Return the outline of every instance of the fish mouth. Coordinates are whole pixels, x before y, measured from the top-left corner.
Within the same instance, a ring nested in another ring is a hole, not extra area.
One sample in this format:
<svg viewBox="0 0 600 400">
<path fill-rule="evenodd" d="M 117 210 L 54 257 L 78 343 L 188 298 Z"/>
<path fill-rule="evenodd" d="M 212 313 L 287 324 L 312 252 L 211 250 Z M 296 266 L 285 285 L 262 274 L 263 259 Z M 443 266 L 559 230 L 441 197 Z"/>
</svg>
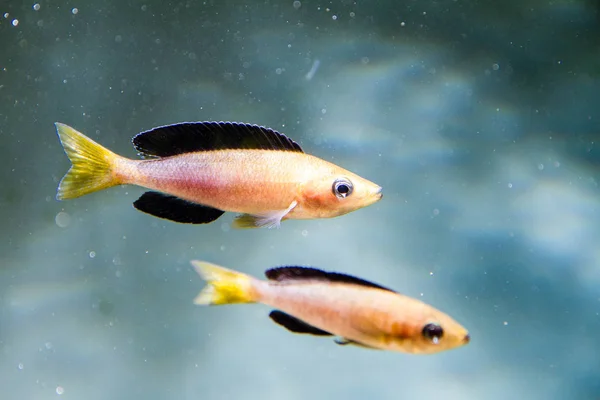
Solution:
<svg viewBox="0 0 600 400">
<path fill-rule="evenodd" d="M 470 342 L 470 335 L 468 334 L 467 333 L 463 339 L 463 343 L 466 344 Z"/>
<path fill-rule="evenodd" d="M 375 191 L 374 194 L 375 196 L 378 200 L 382 198 L 383 197 L 383 193 L 382 192 L 383 188 L 382 187 L 378 187 Z"/>
</svg>

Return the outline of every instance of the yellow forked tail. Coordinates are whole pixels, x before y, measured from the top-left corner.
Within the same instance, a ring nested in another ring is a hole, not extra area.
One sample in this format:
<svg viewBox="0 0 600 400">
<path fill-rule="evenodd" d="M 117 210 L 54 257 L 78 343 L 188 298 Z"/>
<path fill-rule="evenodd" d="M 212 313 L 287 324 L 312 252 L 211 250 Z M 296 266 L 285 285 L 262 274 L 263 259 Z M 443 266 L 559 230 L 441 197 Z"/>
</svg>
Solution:
<svg viewBox="0 0 600 400">
<path fill-rule="evenodd" d="M 62 179 L 59 185 L 56 196 L 58 200 L 72 199 L 120 184 L 120 181 L 114 173 L 114 165 L 119 156 L 105 148 L 71 127 L 61 123 L 56 123 L 57 133 L 64 149 L 72 164 L 71 168 Z"/>
<path fill-rule="evenodd" d="M 208 283 L 194 300 L 194 303 L 200 305 L 218 305 L 240 303 L 251 303 L 256 301 L 256 293 L 253 286 L 253 278 L 245 274 L 241 273 L 210 263 L 201 261 L 193 260 L 191 263 L 200 276 Z"/>
</svg>

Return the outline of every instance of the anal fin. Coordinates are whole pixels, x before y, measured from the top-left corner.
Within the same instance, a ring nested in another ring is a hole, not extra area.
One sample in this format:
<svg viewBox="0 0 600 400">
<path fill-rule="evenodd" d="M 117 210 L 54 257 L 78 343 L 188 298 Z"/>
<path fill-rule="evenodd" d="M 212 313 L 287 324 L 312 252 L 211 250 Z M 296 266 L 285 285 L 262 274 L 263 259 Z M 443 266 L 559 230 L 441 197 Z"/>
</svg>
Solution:
<svg viewBox="0 0 600 400">
<path fill-rule="evenodd" d="M 277 310 L 273 310 L 268 316 L 276 323 L 284 327 L 290 331 L 295 333 L 308 334 L 320 336 L 332 336 L 332 334 L 308 324 L 305 322 L 297 318 L 283 312 Z"/>
<path fill-rule="evenodd" d="M 137 200 L 132 204 L 136 209 L 159 218 L 167 219 L 178 223 L 199 224 L 204 224 L 212 222 L 219 218 L 224 212 L 224 211 L 190 202 L 180 198 L 162 193 L 149 191 L 145 193 Z"/>
</svg>

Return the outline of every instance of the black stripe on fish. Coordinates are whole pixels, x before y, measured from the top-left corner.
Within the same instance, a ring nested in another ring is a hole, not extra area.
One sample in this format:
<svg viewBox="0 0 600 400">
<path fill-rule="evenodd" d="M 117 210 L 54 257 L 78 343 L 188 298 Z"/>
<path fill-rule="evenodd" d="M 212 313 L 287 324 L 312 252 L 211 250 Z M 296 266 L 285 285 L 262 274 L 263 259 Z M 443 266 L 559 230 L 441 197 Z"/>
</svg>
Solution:
<svg viewBox="0 0 600 400">
<path fill-rule="evenodd" d="M 340 283 L 345 283 L 363 286 L 381 289 L 386 291 L 395 292 L 395 291 L 375 283 L 349 275 L 333 272 L 329 272 L 314 268 L 309 267 L 291 266 L 283 266 L 269 269 L 265 272 L 266 277 L 270 280 L 278 281 L 282 282 L 287 281 L 310 280 L 316 280 Z"/>
<path fill-rule="evenodd" d="M 132 204 L 135 208 L 150 215 L 180 223 L 199 224 L 203 224 L 212 222 L 219 218 L 224 212 L 224 211 L 194 203 L 185 200 L 177 197 L 156 192 L 149 191 L 145 193 L 137 200 Z"/>
<path fill-rule="evenodd" d="M 288 330 L 295 333 L 310 334 L 320 336 L 332 336 L 332 334 L 310 325 L 303 321 L 297 318 L 283 312 L 277 310 L 273 310 L 268 316 L 276 323 L 284 327 Z"/>
<path fill-rule="evenodd" d="M 193 152 L 232 149 L 249 149 L 280 150 L 302 152 L 301 146 L 283 134 L 268 128 L 256 125 L 231 122 L 185 122 L 171 125 L 157 127 L 134 136 L 132 142 L 137 151 L 146 156 L 166 157 Z"/>
</svg>

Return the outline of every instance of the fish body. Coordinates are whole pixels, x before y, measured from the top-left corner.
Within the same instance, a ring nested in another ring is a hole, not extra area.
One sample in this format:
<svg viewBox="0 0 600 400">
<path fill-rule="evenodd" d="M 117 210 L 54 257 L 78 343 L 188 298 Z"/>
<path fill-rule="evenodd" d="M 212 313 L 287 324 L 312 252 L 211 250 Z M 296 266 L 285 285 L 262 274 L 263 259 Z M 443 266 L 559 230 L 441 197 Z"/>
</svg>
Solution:
<svg viewBox="0 0 600 400">
<path fill-rule="evenodd" d="M 376 284 L 352 276 L 303 267 L 283 267 L 267 270 L 266 274 L 269 280 L 264 281 L 206 262 L 192 261 L 192 265 L 208 284 L 195 299 L 196 304 L 211 305 L 258 302 L 277 309 L 269 314 L 273 320 L 293 332 L 325 336 L 338 336 L 338 344 L 352 344 L 373 349 L 389 350 L 415 354 L 430 354 L 459 347 L 469 342 L 470 337 L 466 329 L 448 315 L 421 301 L 398 293 Z"/>
<path fill-rule="evenodd" d="M 303 152 L 297 144 L 278 132 L 253 125 L 225 123 L 187 123 L 157 128 L 134 137 L 134 144 L 139 151 L 151 159 L 134 160 L 123 157 L 109 151 L 69 126 L 57 123 L 57 130 L 63 146 L 73 165 L 60 183 L 57 195 L 59 200 L 74 198 L 119 184 L 131 184 L 151 189 L 133 204 L 137 209 L 155 216 L 185 223 L 206 223 L 214 221 L 224 212 L 235 212 L 241 214 L 234 224 L 238 227 L 278 226 L 282 219 L 307 219 L 336 217 L 372 204 L 382 198 L 381 187 L 332 163 Z"/>
</svg>

